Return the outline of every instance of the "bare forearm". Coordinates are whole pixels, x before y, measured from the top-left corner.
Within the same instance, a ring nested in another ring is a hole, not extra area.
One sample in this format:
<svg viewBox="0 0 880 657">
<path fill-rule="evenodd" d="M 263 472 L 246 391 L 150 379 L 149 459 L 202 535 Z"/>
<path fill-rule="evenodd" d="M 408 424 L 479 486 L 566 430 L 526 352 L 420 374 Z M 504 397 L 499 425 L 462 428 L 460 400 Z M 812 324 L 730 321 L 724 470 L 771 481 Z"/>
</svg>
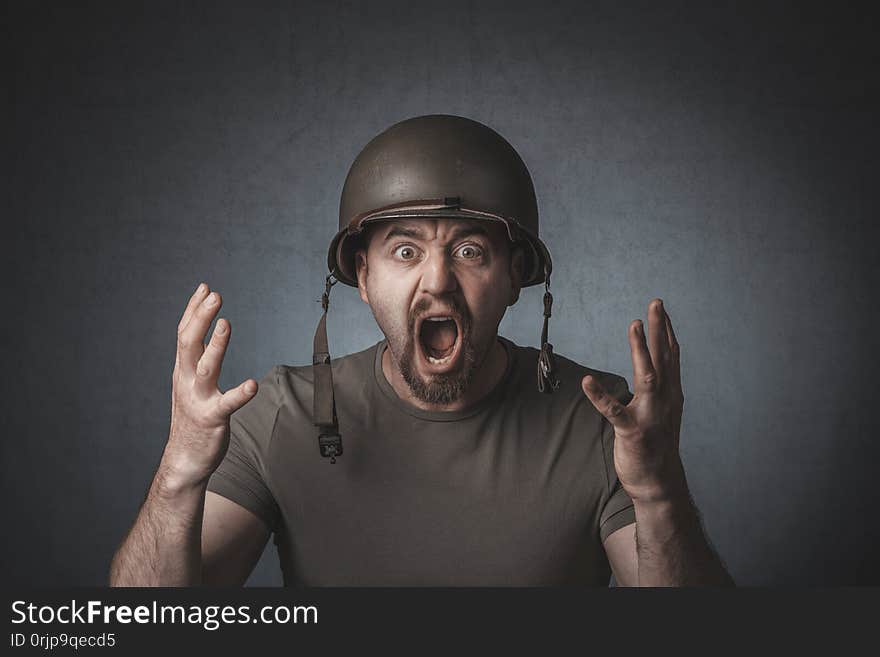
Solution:
<svg viewBox="0 0 880 657">
<path fill-rule="evenodd" d="M 193 586 L 201 583 L 201 531 L 207 482 L 195 484 L 180 484 L 164 465 L 160 465 L 146 498 L 133 525 L 115 555 L 111 564 L 109 582 L 111 586 Z"/>
<path fill-rule="evenodd" d="M 638 586 L 734 586 L 734 582 L 709 544 L 702 527 L 698 513 L 689 496 L 685 495 L 670 501 L 640 502 L 634 501 L 636 520 L 636 544 L 638 560 Z"/>
</svg>

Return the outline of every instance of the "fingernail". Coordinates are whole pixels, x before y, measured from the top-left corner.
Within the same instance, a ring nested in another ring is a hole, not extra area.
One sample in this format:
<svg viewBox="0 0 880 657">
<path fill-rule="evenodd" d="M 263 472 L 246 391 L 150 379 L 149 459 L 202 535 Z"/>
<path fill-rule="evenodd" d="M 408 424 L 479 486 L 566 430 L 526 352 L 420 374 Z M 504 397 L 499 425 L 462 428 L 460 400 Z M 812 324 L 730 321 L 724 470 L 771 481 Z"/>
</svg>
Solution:
<svg viewBox="0 0 880 657">
<path fill-rule="evenodd" d="M 205 302 L 206 306 L 212 306 L 216 303 L 217 299 L 216 293 L 212 293 L 206 298 Z"/>
<path fill-rule="evenodd" d="M 216 327 L 216 331 L 218 335 L 222 335 L 226 333 L 226 326 L 225 322 L 219 321 L 218 322 Z"/>
<path fill-rule="evenodd" d="M 205 287 L 205 285 L 204 283 L 200 283 L 197 288 L 196 287 L 195 293 L 202 293 Z"/>
</svg>

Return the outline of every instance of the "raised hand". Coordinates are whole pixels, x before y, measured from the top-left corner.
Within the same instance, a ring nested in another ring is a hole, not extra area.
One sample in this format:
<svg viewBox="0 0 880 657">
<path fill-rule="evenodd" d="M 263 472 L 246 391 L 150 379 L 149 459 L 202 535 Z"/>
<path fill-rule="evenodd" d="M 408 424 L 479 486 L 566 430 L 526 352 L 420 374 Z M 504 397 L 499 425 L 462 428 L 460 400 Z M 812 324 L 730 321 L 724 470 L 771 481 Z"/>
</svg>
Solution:
<svg viewBox="0 0 880 657">
<path fill-rule="evenodd" d="M 223 394 L 218 388 L 218 378 L 231 333 L 229 321 L 222 318 L 217 321 L 209 343 L 204 343 L 208 328 L 222 305 L 220 293 L 210 291 L 204 282 L 195 291 L 189 301 L 178 325 L 176 362 L 173 370 L 171 428 L 163 459 L 167 476 L 175 478 L 174 485 L 197 485 L 207 480 L 223 459 L 227 449 L 229 438 L 229 416 L 253 398 L 257 390 L 257 382 L 250 378 Z"/>
<path fill-rule="evenodd" d="M 633 399 L 625 406 L 606 392 L 594 377 L 587 375 L 582 380 L 583 391 L 600 413 L 609 420 L 615 431 L 614 462 L 619 480 L 631 498 L 643 501 L 670 500 L 686 494 L 687 489 L 679 451 L 679 437 L 684 400 L 680 374 L 680 352 L 670 319 L 660 299 L 653 299 L 648 308 L 649 336 L 647 345 L 642 320 L 632 321 L 628 330 L 633 366 Z"/>
</svg>

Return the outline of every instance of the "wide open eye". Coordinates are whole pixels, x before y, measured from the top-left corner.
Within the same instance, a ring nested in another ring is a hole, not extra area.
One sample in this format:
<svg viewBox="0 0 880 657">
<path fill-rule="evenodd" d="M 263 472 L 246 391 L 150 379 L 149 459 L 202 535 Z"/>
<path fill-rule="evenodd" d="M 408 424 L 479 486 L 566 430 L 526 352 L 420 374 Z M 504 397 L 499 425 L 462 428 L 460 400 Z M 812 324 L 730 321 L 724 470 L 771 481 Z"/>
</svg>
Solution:
<svg viewBox="0 0 880 657">
<path fill-rule="evenodd" d="M 404 244 L 395 248 L 393 253 L 397 257 L 403 260 L 413 260 L 417 255 L 417 251 L 412 245 Z"/>
<path fill-rule="evenodd" d="M 482 248 L 474 244 L 465 244 L 458 248 L 455 253 L 464 259 L 476 259 L 482 256 L 483 254 Z"/>
</svg>

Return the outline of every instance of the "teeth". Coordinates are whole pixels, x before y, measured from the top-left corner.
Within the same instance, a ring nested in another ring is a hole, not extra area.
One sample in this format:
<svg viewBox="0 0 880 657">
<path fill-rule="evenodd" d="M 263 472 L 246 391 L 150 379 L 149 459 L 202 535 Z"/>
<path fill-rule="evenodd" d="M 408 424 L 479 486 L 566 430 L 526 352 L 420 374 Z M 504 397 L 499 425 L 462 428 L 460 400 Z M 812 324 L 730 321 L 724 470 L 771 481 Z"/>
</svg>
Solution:
<svg viewBox="0 0 880 657">
<path fill-rule="evenodd" d="M 424 319 L 426 320 L 424 321 L 443 321 L 450 320 L 453 318 L 449 317 L 428 317 Z"/>
<path fill-rule="evenodd" d="M 452 354 L 441 359 L 434 358 L 433 356 L 428 355 L 427 360 L 433 364 L 445 364 L 451 358 Z"/>
</svg>

